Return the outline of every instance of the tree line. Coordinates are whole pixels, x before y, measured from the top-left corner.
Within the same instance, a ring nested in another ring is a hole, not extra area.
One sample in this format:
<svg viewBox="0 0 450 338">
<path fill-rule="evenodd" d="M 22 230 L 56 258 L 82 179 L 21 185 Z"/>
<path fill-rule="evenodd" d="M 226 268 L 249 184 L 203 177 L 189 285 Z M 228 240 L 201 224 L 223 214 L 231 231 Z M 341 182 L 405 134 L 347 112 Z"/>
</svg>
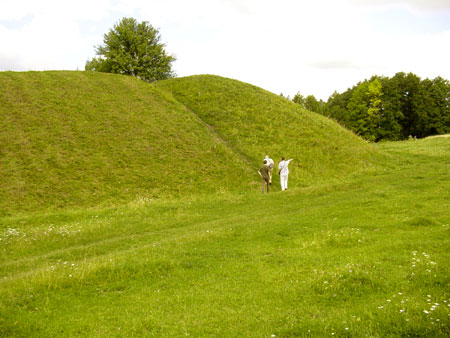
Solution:
<svg viewBox="0 0 450 338">
<path fill-rule="evenodd" d="M 366 139 L 375 142 L 382 140 L 401 140 L 409 138 L 421 138 L 429 136 L 450 133 L 450 84 L 448 80 L 438 77 L 432 80 L 428 79 L 423 80 L 415 74 L 399 72 L 390 78 L 376 75 L 369 79 L 361 82 L 342 93 L 334 92 L 329 98 L 327 102 L 319 101 L 312 95 L 305 97 L 298 93 L 294 96 L 293 101 L 307 109 L 334 119 L 347 128 Z"/>
</svg>

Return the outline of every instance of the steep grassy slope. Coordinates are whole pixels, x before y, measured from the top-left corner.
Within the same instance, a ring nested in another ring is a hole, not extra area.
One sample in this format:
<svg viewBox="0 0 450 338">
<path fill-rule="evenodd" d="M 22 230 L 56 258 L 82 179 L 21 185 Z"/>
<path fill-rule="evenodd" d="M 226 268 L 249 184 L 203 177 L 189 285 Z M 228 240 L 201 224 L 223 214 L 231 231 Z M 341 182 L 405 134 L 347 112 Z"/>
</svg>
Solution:
<svg viewBox="0 0 450 338">
<path fill-rule="evenodd" d="M 205 126 L 198 118 L 169 96 L 153 86 L 131 77 L 85 72 L 29 72 L 23 73 L 1 72 L 0 80 L 0 214 L 22 211 L 66 207 L 86 207 L 113 204 L 148 198 L 214 192 L 222 190 L 245 189 L 249 171 L 240 158 L 227 149 Z M 227 171 L 240 172 L 245 175 L 226 175 Z"/>
<path fill-rule="evenodd" d="M 341 179 L 354 172 L 360 172 L 369 168 L 375 163 L 376 153 L 373 148 L 356 136 L 333 122 L 321 116 L 302 109 L 297 105 L 283 98 L 251 85 L 237 81 L 216 76 L 202 75 L 161 81 L 155 85 L 173 93 L 174 97 L 198 115 L 207 123 L 229 144 L 232 149 L 247 159 L 255 167 L 259 166 L 266 153 L 278 162 L 282 156 L 296 159 L 291 165 L 290 186 L 307 185 L 316 182 L 332 179 Z"/>
</svg>

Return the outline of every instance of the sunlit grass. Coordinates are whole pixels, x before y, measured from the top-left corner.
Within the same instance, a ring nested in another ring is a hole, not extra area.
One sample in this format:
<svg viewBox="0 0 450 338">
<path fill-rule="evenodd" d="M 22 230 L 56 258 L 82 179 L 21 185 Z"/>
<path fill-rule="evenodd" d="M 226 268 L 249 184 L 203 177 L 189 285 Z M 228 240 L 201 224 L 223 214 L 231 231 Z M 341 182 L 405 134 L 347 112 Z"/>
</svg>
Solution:
<svg viewBox="0 0 450 338">
<path fill-rule="evenodd" d="M 450 184 L 445 178 L 449 168 L 450 148 L 447 139 L 378 144 L 379 150 L 387 154 L 385 168 L 340 184 L 298 188 L 285 193 L 211 196 L 177 200 L 141 200 L 116 208 L 53 212 L 1 218 L 0 245 L 0 336 L 75 336 L 234 337 L 392 337 L 403 336 L 426 337 L 447 337 L 450 333 L 450 215 Z"/>
</svg>

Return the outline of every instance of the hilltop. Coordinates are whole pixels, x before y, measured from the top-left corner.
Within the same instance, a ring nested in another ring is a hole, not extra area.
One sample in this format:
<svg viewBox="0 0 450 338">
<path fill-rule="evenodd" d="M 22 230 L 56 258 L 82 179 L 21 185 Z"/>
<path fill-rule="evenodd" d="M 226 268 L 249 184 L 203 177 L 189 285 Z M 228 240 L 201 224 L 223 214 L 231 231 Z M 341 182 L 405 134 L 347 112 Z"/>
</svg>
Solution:
<svg viewBox="0 0 450 338">
<path fill-rule="evenodd" d="M 214 76 L 197 76 L 174 79 L 152 84 L 130 77 L 103 73 L 58 71 L 54 72 L 0 72 L 0 129 L 0 209 L 2 214 L 63 208 L 84 208 L 108 206 L 154 199 L 216 193 L 259 191 L 259 181 L 256 171 L 264 155 L 268 154 L 278 161 L 280 156 L 293 157 L 291 180 L 291 187 L 308 185 L 313 183 L 340 179 L 352 173 L 366 170 L 375 164 L 376 152 L 371 146 L 330 120 L 305 110 L 283 98 L 246 83 Z"/>
</svg>

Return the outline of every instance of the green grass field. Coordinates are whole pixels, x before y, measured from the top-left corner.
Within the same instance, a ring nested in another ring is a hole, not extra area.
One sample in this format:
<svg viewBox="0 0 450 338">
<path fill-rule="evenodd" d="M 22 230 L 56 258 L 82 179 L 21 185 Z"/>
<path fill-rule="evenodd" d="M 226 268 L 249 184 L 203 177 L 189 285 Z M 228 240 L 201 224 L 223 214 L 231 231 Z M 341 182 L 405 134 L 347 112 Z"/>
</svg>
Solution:
<svg viewBox="0 0 450 338">
<path fill-rule="evenodd" d="M 162 201 L 143 201 L 116 208 L 81 211 L 66 211 L 1 218 L 0 335 L 10 337 L 54 337 L 58 336 L 121 337 L 178 337 L 183 336 L 206 337 L 447 337 L 450 333 L 450 184 L 448 178 L 450 163 L 450 138 L 379 144 L 378 150 L 387 155 L 384 168 L 339 184 L 298 187 L 286 193 L 277 192 L 268 195 L 246 194 Z"/>
<path fill-rule="evenodd" d="M 0 337 L 450 337 L 450 137 L 370 145 L 332 121 L 305 110 L 279 96 L 239 81 L 213 76 L 197 76 L 170 80 L 150 85 L 131 77 L 87 72 L 0 72 L 0 225 Z M 257 169 L 267 153 L 277 162 L 281 156 L 292 157 L 288 192 L 281 192 L 276 173 L 272 193 L 262 195 Z"/>
</svg>

